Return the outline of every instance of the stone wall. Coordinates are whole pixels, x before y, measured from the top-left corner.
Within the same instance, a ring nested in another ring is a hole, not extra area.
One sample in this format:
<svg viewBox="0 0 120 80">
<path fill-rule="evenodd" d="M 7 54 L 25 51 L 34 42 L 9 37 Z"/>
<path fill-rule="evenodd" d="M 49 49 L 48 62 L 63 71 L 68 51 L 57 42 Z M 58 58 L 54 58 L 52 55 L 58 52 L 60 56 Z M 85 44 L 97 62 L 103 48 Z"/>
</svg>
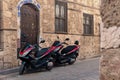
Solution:
<svg viewBox="0 0 120 80">
<path fill-rule="evenodd" d="M 110 49 L 102 52 L 103 54 L 103 56 L 101 58 L 101 70 L 100 68 L 101 73 L 100 80 L 120 80 L 120 49 Z"/>
<path fill-rule="evenodd" d="M 72 0 L 65 0 L 68 3 L 68 32 L 67 34 L 56 34 L 55 31 L 55 27 L 54 23 L 55 19 L 54 16 L 55 18 L 54 14 L 55 15 L 53 11 L 55 9 L 53 5 L 51 5 L 48 3 L 46 3 L 47 5 L 42 5 L 43 9 L 43 13 L 42 11 L 43 16 L 41 16 L 43 20 L 43 22 L 41 23 L 43 27 L 43 33 L 42 37 L 46 40 L 46 44 L 49 46 L 51 45 L 56 38 L 57 35 L 59 35 L 61 39 L 62 40 L 63 40 L 68 37 L 70 38 L 70 42 L 68 43 L 73 44 L 75 40 L 79 40 L 81 46 L 79 55 L 80 53 L 79 59 L 83 59 L 92 57 L 97 56 L 99 55 L 100 47 L 100 28 L 99 24 L 101 21 L 99 10 L 99 5 L 95 6 L 94 1 L 90 1 L 92 2 L 90 3 L 86 0 L 79 1 L 79 0 L 74 1 Z M 83 36 L 83 13 L 93 14 L 94 16 L 94 35 L 92 36 Z M 47 11 L 48 7 L 50 6 L 51 8 L 48 10 Z M 49 22 L 50 17 L 52 20 Z M 99 4 L 99 0 L 98 2 L 95 3 L 98 4 Z M 60 1 L 64 1 L 64 0 L 60 0 Z M 53 1 L 53 3 L 51 2 L 53 4 L 55 3 Z M 50 14 L 51 12 L 52 14 L 52 15 Z M 47 8 L 46 6 L 47 6 L 48 6 Z"/>
<path fill-rule="evenodd" d="M 101 24 L 101 47 L 103 51 L 102 54 L 103 54 L 101 58 L 100 70 L 101 74 L 100 79 L 103 80 L 120 80 L 120 18 L 119 20 L 120 14 L 119 16 L 120 10 L 119 8 L 120 2 L 119 0 L 102 0 L 101 11 L 102 20 L 103 22 Z"/>
<path fill-rule="evenodd" d="M 119 17 L 120 19 L 119 13 L 120 15 L 120 9 L 119 4 L 120 6 L 120 1 L 118 0 L 102 0 L 101 11 L 102 20 L 105 26 L 104 27 L 108 28 L 109 27 L 116 26 L 120 26 L 120 20 Z"/>
<path fill-rule="evenodd" d="M 0 59 L 0 65 L 1 65 L 0 67 L 2 67 L 2 69 L 12 68 L 18 66 L 17 53 L 17 43 L 16 45 L 17 41 L 17 37 L 16 39 L 17 35 L 17 26 L 18 28 L 17 23 L 17 10 L 15 4 L 16 6 L 18 1 L 16 0 L 3 0 L 1 1 L 2 7 L 2 25 L 0 29 L 0 30 L 2 34 L 1 38 L 2 40 L 2 46 L 3 44 L 2 49 L 2 51 L 0 51 L 0 56 L 1 54 Z"/>
<path fill-rule="evenodd" d="M 102 34 L 101 39 L 101 48 L 104 49 L 112 48 L 116 48 L 120 47 L 120 27 L 114 26 L 113 27 L 107 28 L 102 28 L 101 31 L 101 36 Z"/>
<path fill-rule="evenodd" d="M 0 1 L 0 28 L 1 29 L 3 23 L 2 22 L 3 18 L 2 17 L 2 1 Z M 3 47 L 2 42 L 3 41 L 2 38 L 2 31 L 0 30 L 0 51 Z"/>
<path fill-rule="evenodd" d="M 120 1 L 116 0 L 112 1 L 113 0 L 102 0 L 101 10 L 101 14 L 103 23 L 101 23 L 101 36 L 102 34 L 101 39 L 101 48 L 104 49 L 111 48 L 115 48 L 120 46 L 120 30 L 119 25 L 120 27 L 120 21 L 119 16 L 120 18 L 119 14 L 120 12 L 119 7 Z"/>
</svg>

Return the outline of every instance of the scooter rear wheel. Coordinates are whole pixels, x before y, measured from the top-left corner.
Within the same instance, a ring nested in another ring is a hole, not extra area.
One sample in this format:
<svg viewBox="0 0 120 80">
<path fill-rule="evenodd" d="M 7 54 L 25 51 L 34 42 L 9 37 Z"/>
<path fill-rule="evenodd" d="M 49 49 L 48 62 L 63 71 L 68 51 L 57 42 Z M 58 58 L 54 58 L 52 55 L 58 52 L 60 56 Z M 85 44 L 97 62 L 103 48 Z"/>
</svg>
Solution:
<svg viewBox="0 0 120 80">
<path fill-rule="evenodd" d="M 69 62 L 67 63 L 70 65 L 74 64 L 76 62 L 76 58 L 71 58 Z"/>
<path fill-rule="evenodd" d="M 48 62 L 46 66 L 46 70 L 50 70 L 48 71 L 52 70 L 52 69 L 54 65 L 55 64 L 51 61 L 49 62 Z"/>
</svg>

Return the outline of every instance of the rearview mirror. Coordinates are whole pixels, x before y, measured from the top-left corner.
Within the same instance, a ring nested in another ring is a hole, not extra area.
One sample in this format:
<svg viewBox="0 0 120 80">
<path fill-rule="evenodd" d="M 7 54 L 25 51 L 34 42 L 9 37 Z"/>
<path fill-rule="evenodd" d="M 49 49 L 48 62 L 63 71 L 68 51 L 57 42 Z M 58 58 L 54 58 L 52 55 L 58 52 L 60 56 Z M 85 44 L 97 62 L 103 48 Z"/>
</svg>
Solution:
<svg viewBox="0 0 120 80">
<path fill-rule="evenodd" d="M 40 43 L 44 43 L 45 41 L 46 40 L 41 40 Z"/>
</svg>

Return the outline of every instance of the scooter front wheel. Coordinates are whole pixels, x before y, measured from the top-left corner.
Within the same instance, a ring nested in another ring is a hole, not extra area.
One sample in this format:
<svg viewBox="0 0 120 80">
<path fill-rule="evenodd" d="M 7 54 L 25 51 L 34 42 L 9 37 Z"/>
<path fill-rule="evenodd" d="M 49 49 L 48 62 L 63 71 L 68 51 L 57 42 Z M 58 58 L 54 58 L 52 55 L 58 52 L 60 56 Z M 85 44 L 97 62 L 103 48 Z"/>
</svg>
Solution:
<svg viewBox="0 0 120 80">
<path fill-rule="evenodd" d="M 52 69 L 54 65 L 55 64 L 51 61 L 49 62 L 48 62 L 46 66 L 46 70 L 50 70 L 48 71 L 52 70 Z"/>
<path fill-rule="evenodd" d="M 19 70 L 19 75 L 22 75 L 23 74 L 25 70 L 26 64 L 27 63 L 23 62 L 20 67 Z"/>
<path fill-rule="evenodd" d="M 71 58 L 69 62 L 67 63 L 70 65 L 74 64 L 76 60 L 76 58 Z"/>
</svg>

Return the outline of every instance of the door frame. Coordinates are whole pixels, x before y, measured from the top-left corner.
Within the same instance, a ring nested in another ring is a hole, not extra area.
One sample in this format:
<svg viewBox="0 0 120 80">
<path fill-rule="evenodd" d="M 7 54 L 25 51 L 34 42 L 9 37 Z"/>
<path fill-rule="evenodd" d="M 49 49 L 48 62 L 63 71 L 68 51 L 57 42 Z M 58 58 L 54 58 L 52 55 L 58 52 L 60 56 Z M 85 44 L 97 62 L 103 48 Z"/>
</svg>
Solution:
<svg viewBox="0 0 120 80">
<path fill-rule="evenodd" d="M 36 44 L 37 43 L 38 45 L 39 40 L 38 42 L 39 38 L 39 28 L 40 30 L 39 23 L 39 10 L 36 8 L 37 7 L 32 4 L 27 4 L 29 3 L 22 5 L 21 10 L 21 20 L 20 24 L 22 24 L 20 26 L 21 32 L 28 33 L 30 33 L 25 35 L 34 34 L 30 37 L 28 37 L 28 41 L 32 42 L 32 44 L 35 43 Z M 34 27 L 32 24 L 30 23 L 34 23 Z M 28 11 L 26 11 L 27 8 Z M 28 30 L 29 29 L 29 31 L 25 31 Z M 30 24 L 32 25 L 29 25 Z M 23 26 L 24 25 L 26 26 Z M 35 28 L 32 28 L 33 27 Z"/>
<path fill-rule="evenodd" d="M 20 43 L 21 39 L 20 41 L 21 33 L 20 25 L 21 19 L 21 7 L 26 4 L 30 4 L 35 6 L 39 13 L 39 18 L 40 16 L 40 4 L 35 0 L 23 0 L 19 1 L 17 8 L 18 10 L 17 16 L 18 14 L 17 23 L 18 23 L 17 34 L 18 35 L 17 38 L 17 48 L 20 48 Z M 39 42 L 40 30 L 40 18 L 37 20 L 39 20 L 38 23 L 39 21 L 38 26 L 38 30 L 39 28 L 38 33 L 38 41 L 36 42 Z"/>
<path fill-rule="evenodd" d="M 38 41 L 39 43 L 40 31 L 40 4 L 35 0 L 21 0 L 18 2 L 17 9 L 17 58 L 19 54 L 18 53 L 20 49 L 21 39 L 20 41 L 21 35 L 21 31 L 20 27 L 21 19 L 21 7 L 25 4 L 31 4 L 35 6 L 39 13 L 39 17 L 38 21 L 39 19 L 38 23 L 39 21 L 38 26 L 38 30 L 39 28 L 38 33 Z"/>
</svg>

